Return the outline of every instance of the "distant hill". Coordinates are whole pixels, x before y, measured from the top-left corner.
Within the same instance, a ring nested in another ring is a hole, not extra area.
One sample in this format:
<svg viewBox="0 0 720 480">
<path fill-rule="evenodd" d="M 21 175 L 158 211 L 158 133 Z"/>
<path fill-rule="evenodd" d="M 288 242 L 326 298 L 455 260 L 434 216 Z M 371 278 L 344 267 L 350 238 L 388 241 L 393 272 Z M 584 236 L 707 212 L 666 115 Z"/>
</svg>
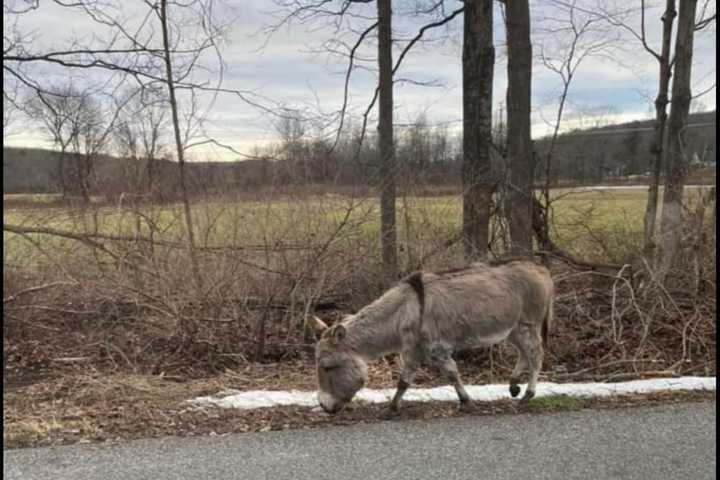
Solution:
<svg viewBox="0 0 720 480">
<path fill-rule="evenodd" d="M 60 153 L 42 148 L 3 148 L 3 194 L 32 193 L 60 193 L 59 180 Z M 188 176 L 192 189 L 200 190 L 215 186 L 231 184 L 236 187 L 247 188 L 262 182 L 264 171 L 268 169 L 269 161 L 257 160 L 247 160 L 235 162 L 196 162 L 188 163 Z M 145 163 L 139 164 L 132 160 L 105 155 L 100 155 L 94 165 L 97 189 L 105 193 L 109 190 L 125 188 L 124 179 L 132 178 L 136 171 L 144 172 Z M 158 181 L 162 189 L 173 190 L 177 177 L 177 163 L 167 160 L 156 160 L 156 168 Z M 66 175 L 72 175 L 74 164 L 71 156 L 66 155 L 65 162 Z"/>
<path fill-rule="evenodd" d="M 572 131 L 559 136 L 553 156 L 552 166 L 553 184 L 564 183 L 585 184 L 622 181 L 631 181 L 634 177 L 638 182 L 649 173 L 654 159 L 650 151 L 653 138 L 653 120 L 642 120 L 588 129 Z M 686 132 L 687 152 L 691 157 L 691 162 L 695 168 L 714 166 L 716 161 L 716 111 L 690 114 Z M 550 142 L 549 137 L 535 141 L 535 148 L 541 160 L 548 150 Z"/>
<path fill-rule="evenodd" d="M 641 177 L 649 170 L 652 160 L 649 148 L 652 137 L 652 119 L 569 132 L 559 136 L 553 160 L 553 183 L 569 183 L 586 184 Z M 282 161 L 258 160 L 247 160 L 232 162 L 193 162 L 188 164 L 190 188 L 196 191 L 209 191 L 221 189 L 235 189 L 250 190 L 273 182 L 292 183 L 292 178 L 298 177 L 298 168 Z M 18 193 L 59 193 L 59 155 L 56 151 L 32 148 L 3 148 L 3 190 L 5 194 Z M 714 165 L 716 157 L 716 138 L 715 133 L 716 111 L 691 114 L 688 131 L 688 145 L 694 161 Z M 142 171 L 145 167 L 127 159 L 103 155 L 96 162 L 96 190 L 104 193 L 126 191 L 124 183 L 136 171 Z M 177 163 L 161 159 L 156 167 L 162 188 L 172 192 L 177 176 Z M 444 178 L 452 184 L 459 184 L 459 158 L 429 166 L 443 174 L 432 178 Z M 536 150 L 541 160 L 550 142 L 546 138 L 535 141 Z M 360 175 L 349 170 L 346 181 L 359 184 L 366 180 Z M 344 159 L 344 165 L 353 164 L 352 160 Z M 324 168 L 332 169 L 332 160 Z"/>
<path fill-rule="evenodd" d="M 654 119 L 646 119 L 598 127 L 587 129 L 577 130 L 569 133 L 569 135 L 580 133 L 603 132 L 607 132 L 615 130 L 624 130 L 633 128 L 637 129 L 646 128 L 652 129 L 654 125 Z M 710 111 L 708 112 L 691 113 L 688 120 L 688 125 L 715 124 L 716 118 L 716 111 Z M 713 128 L 713 125 L 704 127 L 706 128 Z"/>
</svg>

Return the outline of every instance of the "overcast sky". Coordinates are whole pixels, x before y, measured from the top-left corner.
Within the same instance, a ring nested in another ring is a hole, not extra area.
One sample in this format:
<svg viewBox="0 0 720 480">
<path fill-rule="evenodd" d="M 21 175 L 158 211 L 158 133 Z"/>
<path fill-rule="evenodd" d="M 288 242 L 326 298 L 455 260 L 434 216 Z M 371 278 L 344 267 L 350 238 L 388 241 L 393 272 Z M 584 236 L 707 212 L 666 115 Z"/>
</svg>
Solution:
<svg viewBox="0 0 720 480">
<path fill-rule="evenodd" d="M 222 49 L 225 66 L 224 87 L 254 92 L 288 107 L 301 108 L 313 113 L 338 111 L 342 103 L 346 57 L 328 54 L 323 44 L 334 37 L 341 41 L 332 45 L 345 52 L 358 36 L 345 30 L 335 31 L 328 19 L 281 28 L 270 37 L 257 32 L 278 21 L 278 5 L 271 0 L 226 1 L 232 8 L 220 12 L 222 18 L 234 18 L 227 42 Z M 649 117 L 657 85 L 657 63 L 638 42 L 620 29 L 609 29 L 599 23 L 591 27 L 584 41 L 584 48 L 606 42 L 607 46 L 582 60 L 570 89 L 564 129 L 603 123 L 613 123 Z M 398 79 L 408 79 L 425 85 L 402 81 L 395 88 L 395 121 L 400 124 L 411 123 L 422 113 L 429 124 L 446 123 L 452 131 L 459 132 L 461 125 L 461 70 L 462 14 L 449 24 L 430 35 L 428 42 L 419 44 L 408 55 L 397 75 Z M 532 88 L 533 114 L 533 136 L 546 135 L 557 110 L 560 77 L 543 66 L 540 53 L 556 61 L 564 55 L 569 37 L 564 33 L 569 13 L 545 0 L 532 2 L 533 52 L 536 57 Z M 277 140 L 271 117 L 228 95 L 223 95 L 215 103 L 205 127 L 209 135 L 242 151 Z M 18 26 L 23 32 L 33 32 L 35 45 L 60 48 L 73 38 L 87 38 L 90 31 L 102 37 L 103 30 L 80 13 L 44 2 L 37 10 L 22 17 Z M 715 24 L 696 35 L 693 79 L 693 94 L 712 88 L 716 81 Z M 362 112 L 372 97 L 376 82 L 373 57 L 376 39 L 370 38 L 360 54 L 362 68 L 353 73 L 349 93 L 349 109 L 355 114 Z M 495 40 L 496 54 L 494 98 L 499 111 L 505 98 L 506 79 L 505 34 L 499 5 L 495 13 Z M 411 38 L 432 17 L 411 15 L 414 1 L 394 1 L 396 36 L 401 39 Z M 4 140 L 6 145 L 29 146 L 50 146 L 43 132 L 17 120 Z M 648 12 L 647 31 L 650 45 L 659 49 L 661 7 L 654 7 Z M 354 11 L 362 16 L 342 25 L 361 30 L 373 23 L 374 4 L 357 6 Z M 195 150 L 194 157 L 199 160 L 235 159 L 237 155 L 215 148 Z M 713 87 L 694 108 L 715 109 L 716 95 Z M 578 6 L 597 6 L 611 10 L 624 3 L 596 1 L 577 1 Z M 639 14 L 631 14 L 624 20 L 634 28 L 639 27 Z M 461 2 L 446 1 L 447 14 L 461 6 Z M 586 17 L 576 11 L 576 20 L 581 23 Z M 396 60 L 403 45 L 402 41 L 393 55 Z M 126 17 L 134 14 L 131 6 L 125 13 Z M 337 0 L 330 4 L 334 9 L 341 3 Z M 124 5 L 132 5 L 135 0 L 126 0 Z M 66 75 L 53 70 L 54 75 Z"/>
</svg>

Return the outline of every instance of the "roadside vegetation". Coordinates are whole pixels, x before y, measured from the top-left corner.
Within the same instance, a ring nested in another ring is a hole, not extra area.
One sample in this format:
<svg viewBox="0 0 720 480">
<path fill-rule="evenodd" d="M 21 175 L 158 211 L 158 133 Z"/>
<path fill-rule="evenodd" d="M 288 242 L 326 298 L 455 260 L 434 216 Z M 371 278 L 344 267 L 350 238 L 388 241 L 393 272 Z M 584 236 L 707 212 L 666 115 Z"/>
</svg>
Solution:
<svg viewBox="0 0 720 480">
<path fill-rule="evenodd" d="M 203 279 L 197 283 L 190 273 L 177 207 L 168 204 L 112 205 L 99 201 L 93 207 L 49 206 L 45 197 L 5 209 L 5 223 L 22 229 L 5 228 L 4 338 L 6 442 L 18 446 L 47 442 L 130 437 L 208 428 L 230 415 L 251 430 L 304 424 L 298 418 L 327 423 L 315 414 L 287 408 L 274 413 L 185 412 L 184 399 L 228 389 L 315 389 L 312 339 L 302 327 L 309 311 L 331 322 L 367 303 L 383 290 L 377 279 L 382 267 L 377 239 L 377 200 L 371 196 L 307 195 L 253 199 L 225 197 L 198 200 L 194 205 Z M 560 257 L 547 257 L 557 285 L 556 316 L 542 378 L 554 381 L 616 381 L 657 376 L 715 375 L 715 339 L 714 248 L 707 209 L 703 214 L 701 237 L 702 271 L 696 291 L 691 268 L 682 274 L 687 284 L 643 299 L 640 285 L 643 266 L 636 263 L 641 247 L 645 189 L 578 190 L 560 189 L 553 194 L 556 203 L 553 239 L 583 265 L 576 265 Z M 454 240 L 460 227 L 458 196 L 408 197 L 398 201 L 400 264 L 407 273 L 415 268 L 442 269 L 463 265 L 463 251 Z M 460 353 L 457 358 L 467 383 L 504 382 L 513 366 L 515 351 L 503 346 Z M 595 405 L 597 401 L 552 398 L 535 400 L 527 411 L 555 411 Z M 371 387 L 393 387 L 397 359 L 390 358 L 373 367 Z M 425 370 L 418 376 L 418 385 L 433 385 L 439 381 L 435 372 Z M 690 192 L 694 212 L 704 198 L 700 189 Z M 143 430 L 145 419 L 167 409 L 172 410 Z M 502 403 L 487 411 L 511 411 L 516 408 Z M 451 410 L 445 406 L 429 410 L 445 416 Z M 362 415 L 356 410 L 339 423 Z"/>
</svg>

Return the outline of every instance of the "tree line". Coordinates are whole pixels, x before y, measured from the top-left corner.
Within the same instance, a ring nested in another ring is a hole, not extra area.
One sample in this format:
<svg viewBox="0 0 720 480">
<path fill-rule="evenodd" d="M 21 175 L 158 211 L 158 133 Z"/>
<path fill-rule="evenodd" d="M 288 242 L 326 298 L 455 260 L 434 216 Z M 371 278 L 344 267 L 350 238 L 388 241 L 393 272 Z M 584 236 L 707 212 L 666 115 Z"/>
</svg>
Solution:
<svg viewBox="0 0 720 480">
<path fill-rule="evenodd" d="M 138 116 L 131 116 L 138 121 L 120 120 L 107 141 L 107 148 L 101 148 L 91 155 L 75 147 L 86 142 L 76 140 L 63 151 L 23 148 L 6 148 L 4 158 L 4 193 L 44 193 L 63 194 L 67 197 L 82 197 L 81 167 L 90 158 L 91 172 L 86 181 L 90 194 L 116 197 L 123 193 L 141 195 L 157 200 L 176 198 L 175 186 L 177 165 L 169 154 L 167 131 L 161 127 L 168 114 L 157 108 Z M 190 171 L 189 188 L 192 193 L 225 193 L 235 191 L 255 191 L 286 186 L 371 186 L 378 175 L 379 163 L 372 132 L 361 144 L 359 127 L 347 129 L 333 150 L 331 140 L 318 138 L 296 118 L 293 129 L 279 129 L 276 142 L 255 149 L 250 159 L 222 162 L 194 159 L 187 164 Z M 651 150 L 653 139 L 653 121 L 646 120 L 603 126 L 591 126 L 562 134 L 555 140 L 551 182 L 552 187 L 621 183 L 643 184 L 649 181 L 655 157 Z M 453 130 L 454 124 L 431 125 L 425 116 L 420 116 L 414 123 L 399 127 L 394 147 L 402 175 L 398 176 L 398 188 L 411 192 L 418 188 L 427 190 L 437 186 L 459 192 L 463 162 L 462 134 Z M 716 159 L 715 111 L 690 114 L 686 140 L 692 168 L 712 167 Z M 536 158 L 547 154 L 552 138 L 544 137 L 533 141 Z M 490 153 L 493 171 L 502 172 L 507 168 L 504 158 L 494 147 Z M 493 123 L 493 146 L 504 143 L 505 127 L 502 122 Z M 97 128 L 82 129 L 89 134 L 101 129 Z M 503 177 L 498 173 L 494 182 Z"/>
</svg>

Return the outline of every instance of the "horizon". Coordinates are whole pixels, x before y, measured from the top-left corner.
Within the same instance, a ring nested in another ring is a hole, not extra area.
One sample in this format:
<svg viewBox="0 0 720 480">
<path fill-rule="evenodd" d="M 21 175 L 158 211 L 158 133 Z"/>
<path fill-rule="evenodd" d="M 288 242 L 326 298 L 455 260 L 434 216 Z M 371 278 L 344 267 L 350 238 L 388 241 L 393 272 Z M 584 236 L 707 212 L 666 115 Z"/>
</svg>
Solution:
<svg viewBox="0 0 720 480">
<path fill-rule="evenodd" d="M 637 123 L 654 122 L 654 118 L 649 117 L 639 119 L 615 123 L 611 123 L 597 126 L 591 126 L 575 128 L 560 132 L 559 137 L 567 135 L 577 135 L 583 132 L 589 132 L 597 130 L 610 129 L 614 127 L 625 125 L 631 125 Z M 268 155 L 261 154 L 262 158 L 253 157 L 249 158 L 231 158 L 211 160 L 198 160 L 191 157 L 185 160 L 189 163 L 197 164 L 226 163 L 248 161 L 276 160 Z M 36 150 L 58 152 L 52 145 L 48 146 L 28 145 L 7 145 L 4 141 L 3 149 Z M 608 132 L 599 132 L 591 135 L 615 135 L 634 132 L 648 132 L 653 131 L 653 127 L 643 127 L 639 128 L 629 128 L 617 131 L 613 130 Z M 717 114 L 717 109 L 690 113 L 688 124 L 686 128 L 691 126 L 696 127 L 702 127 L 709 126 L 712 124 L 705 122 L 698 122 L 694 123 L 690 120 L 694 117 L 692 116 Z M 551 139 L 552 133 L 548 133 L 536 139 L 533 135 L 532 141 L 537 142 Z M 114 158 L 124 158 L 114 152 L 112 153 L 100 153 L 102 155 Z M 462 135 L 462 129 L 461 131 L 450 134 L 450 138 L 459 139 Z M 281 140 L 275 139 L 265 147 L 273 145 Z M 175 159 L 162 158 L 162 160 L 171 161 L 175 161 Z"/>
</svg>

